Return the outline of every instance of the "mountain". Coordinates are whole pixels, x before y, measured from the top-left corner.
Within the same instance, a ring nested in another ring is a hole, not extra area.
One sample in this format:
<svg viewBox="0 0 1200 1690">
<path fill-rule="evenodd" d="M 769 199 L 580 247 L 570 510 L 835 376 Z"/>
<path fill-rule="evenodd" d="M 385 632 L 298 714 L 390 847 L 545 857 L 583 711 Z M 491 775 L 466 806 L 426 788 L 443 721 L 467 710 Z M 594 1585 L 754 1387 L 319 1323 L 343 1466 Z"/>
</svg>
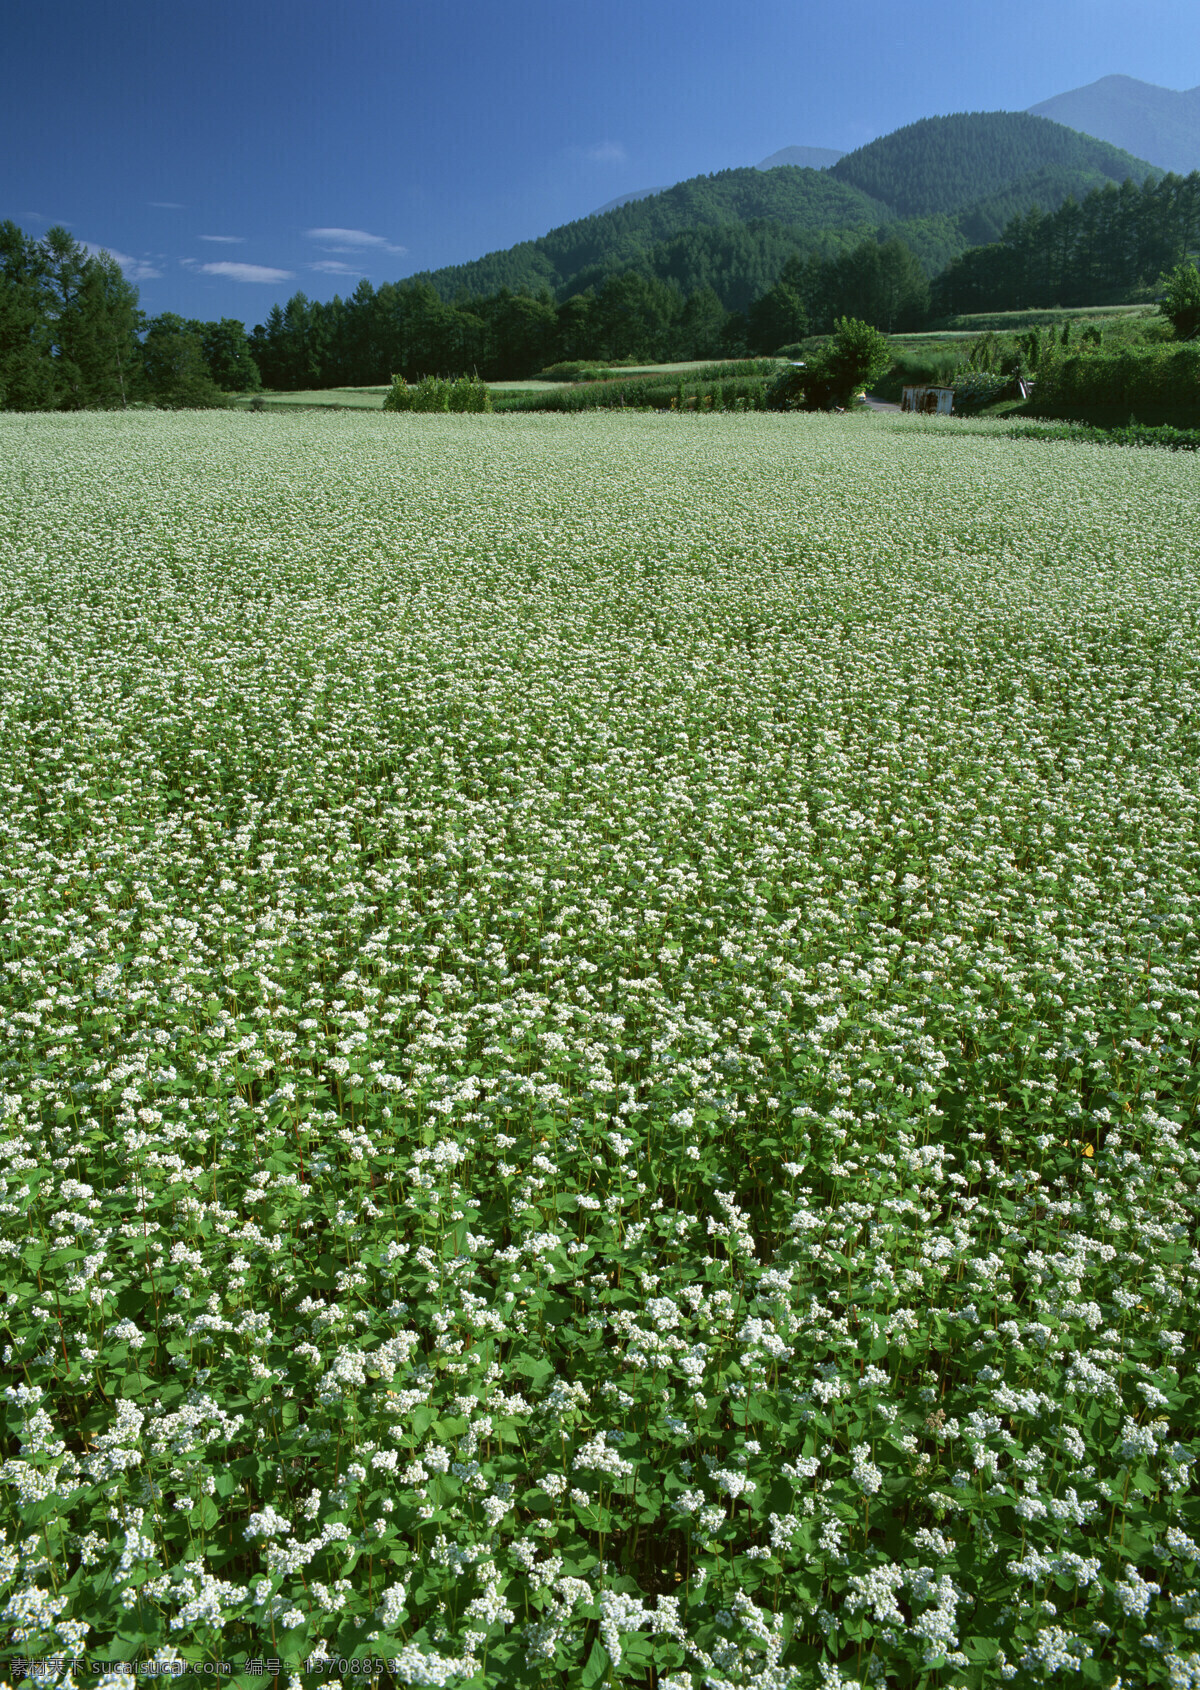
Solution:
<svg viewBox="0 0 1200 1690">
<path fill-rule="evenodd" d="M 1063 182 L 1072 177 L 1085 189 L 1132 176 L 1139 184 L 1155 167 L 1108 143 L 1044 118 L 1026 113 L 992 112 L 929 118 L 904 127 L 844 156 L 828 171 L 832 177 L 885 203 L 901 216 L 919 217 L 960 211 L 975 202 L 1008 191 L 1022 192 L 1021 180 L 1056 172 Z"/>
<path fill-rule="evenodd" d="M 1161 169 L 1186 174 L 1200 167 L 1200 87 L 1185 91 L 1172 90 L 1122 75 L 1110 75 L 1086 86 L 1060 94 L 1029 108 L 1029 112 L 1102 139 L 1152 162 Z"/>
<path fill-rule="evenodd" d="M 845 155 L 838 150 L 809 146 L 788 146 L 764 159 L 754 168 L 763 171 L 790 165 L 802 168 L 825 169 L 835 164 Z"/>
<path fill-rule="evenodd" d="M 1009 221 L 1036 205 L 1051 213 L 1071 195 L 1081 198 L 1094 187 L 1157 176 L 1154 166 L 1102 141 L 1039 116 L 999 112 L 933 117 L 903 128 L 818 169 L 790 163 L 729 170 L 625 197 L 598 212 L 479 260 L 413 276 L 449 303 L 463 294 L 488 297 L 502 289 L 536 295 L 546 288 L 561 301 L 624 271 L 674 285 L 685 294 L 710 286 L 726 309 L 741 310 L 775 283 L 789 256 L 834 256 L 868 235 L 903 237 L 931 277 L 968 247 L 995 240 Z"/>
</svg>

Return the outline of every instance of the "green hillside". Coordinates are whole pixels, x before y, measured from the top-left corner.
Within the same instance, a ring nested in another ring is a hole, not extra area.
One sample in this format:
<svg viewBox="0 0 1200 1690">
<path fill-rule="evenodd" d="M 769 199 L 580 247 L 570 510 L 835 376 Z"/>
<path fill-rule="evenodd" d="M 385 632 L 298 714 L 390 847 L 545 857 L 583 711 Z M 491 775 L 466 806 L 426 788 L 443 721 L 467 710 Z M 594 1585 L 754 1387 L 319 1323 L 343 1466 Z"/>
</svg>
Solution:
<svg viewBox="0 0 1200 1690">
<path fill-rule="evenodd" d="M 564 225 L 543 236 L 464 264 L 419 274 L 411 280 L 428 281 L 442 299 L 451 300 L 464 290 L 471 295 L 486 295 L 506 286 L 514 291 L 538 291 L 544 286 L 561 294 L 578 291 L 580 274 L 587 272 L 590 280 L 640 266 L 652 248 L 676 236 L 706 228 L 725 228 L 761 221 L 787 226 L 800 236 L 845 228 L 874 229 L 889 218 L 888 208 L 854 187 L 833 180 L 829 171 L 786 166 L 764 172 L 752 167 L 691 178 L 664 191 Z"/>
<path fill-rule="evenodd" d="M 442 300 L 493 295 L 502 288 L 535 295 L 545 289 L 561 300 L 627 271 L 680 287 L 686 296 L 701 286 L 712 287 L 726 309 L 740 310 L 776 281 L 789 255 L 834 255 L 866 234 L 898 234 L 908 243 L 931 278 L 966 248 L 994 241 L 1012 219 L 1037 204 L 1046 213 L 1100 185 L 1155 175 L 1154 167 L 1109 145 L 1029 114 L 999 112 L 932 118 L 901 129 L 820 170 L 795 167 L 733 169 L 693 179 L 597 213 L 472 262 L 420 274 L 409 280 L 429 284 Z"/>
<path fill-rule="evenodd" d="M 1029 113 L 994 112 L 962 114 L 925 119 L 907 126 L 844 156 L 826 174 L 888 206 L 901 217 L 961 212 L 979 202 L 1010 193 L 1025 181 L 1075 192 L 1130 177 L 1139 183 L 1156 168 L 1109 144 Z"/>
<path fill-rule="evenodd" d="M 630 272 L 677 288 L 685 298 L 709 287 L 727 310 L 741 311 L 776 282 L 788 260 L 796 255 L 832 258 L 879 228 L 879 222 L 864 219 L 859 223 L 826 230 L 766 219 L 687 229 L 624 262 L 601 261 L 576 273 L 564 291 L 574 295 L 592 287 L 598 289 L 613 275 Z M 945 242 L 945 257 L 932 265 L 935 272 L 962 250 L 962 243 L 955 238 Z"/>
</svg>

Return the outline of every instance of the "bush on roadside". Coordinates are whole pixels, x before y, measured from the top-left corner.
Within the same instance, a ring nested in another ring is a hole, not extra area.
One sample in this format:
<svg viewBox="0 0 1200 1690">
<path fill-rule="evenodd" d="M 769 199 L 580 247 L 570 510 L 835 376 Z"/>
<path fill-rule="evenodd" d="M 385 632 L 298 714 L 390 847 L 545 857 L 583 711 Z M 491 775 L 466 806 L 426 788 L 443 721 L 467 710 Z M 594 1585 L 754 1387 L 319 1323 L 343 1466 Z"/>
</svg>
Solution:
<svg viewBox="0 0 1200 1690">
<path fill-rule="evenodd" d="M 785 410 L 825 410 L 850 407 L 855 396 L 893 365 L 893 355 L 886 338 L 876 329 L 862 320 L 843 317 L 838 321 L 835 332 L 824 346 L 808 354 L 803 367 L 788 366 L 770 382 L 767 392 L 767 408 Z"/>
</svg>

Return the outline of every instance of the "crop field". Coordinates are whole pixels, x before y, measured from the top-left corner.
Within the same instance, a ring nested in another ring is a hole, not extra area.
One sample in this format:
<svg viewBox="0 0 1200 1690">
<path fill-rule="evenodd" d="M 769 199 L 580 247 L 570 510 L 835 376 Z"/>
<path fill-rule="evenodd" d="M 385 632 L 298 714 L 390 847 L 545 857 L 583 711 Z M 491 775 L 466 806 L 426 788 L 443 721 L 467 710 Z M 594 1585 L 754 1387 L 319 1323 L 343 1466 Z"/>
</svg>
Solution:
<svg viewBox="0 0 1200 1690">
<path fill-rule="evenodd" d="M 0 417 L 0 771 L 0 1274 L 5 1372 L 0 1614 L 10 1680 L 134 1690 L 148 1666 L 305 1690 L 335 1676 L 399 1685 L 739 1690 L 1200 1685 L 1198 1040 L 1200 1036 L 1200 485 L 1191 454 L 1005 438 L 996 424 L 862 416 L 621 414 L 482 416 L 150 413 Z"/>
</svg>

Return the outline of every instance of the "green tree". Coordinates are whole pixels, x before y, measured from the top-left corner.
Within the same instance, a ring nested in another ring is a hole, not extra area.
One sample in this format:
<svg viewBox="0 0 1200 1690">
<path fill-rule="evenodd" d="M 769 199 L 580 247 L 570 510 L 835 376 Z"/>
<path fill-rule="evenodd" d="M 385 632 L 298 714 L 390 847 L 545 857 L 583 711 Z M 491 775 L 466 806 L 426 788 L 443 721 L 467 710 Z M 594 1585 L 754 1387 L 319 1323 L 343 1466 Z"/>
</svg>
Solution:
<svg viewBox="0 0 1200 1690">
<path fill-rule="evenodd" d="M 747 314 L 747 343 L 752 352 L 769 354 L 786 344 L 803 338 L 808 332 L 808 318 L 800 293 L 781 279 L 751 306 Z"/>
<path fill-rule="evenodd" d="M 131 395 L 131 374 L 136 362 L 136 336 L 142 322 L 137 293 L 108 252 L 92 255 L 60 225 L 49 230 L 41 243 L 43 300 L 60 390 L 59 407 L 70 409 L 123 406 Z"/>
<path fill-rule="evenodd" d="M 662 356 L 682 313 L 683 301 L 677 290 L 655 278 L 647 278 L 635 271 L 626 271 L 608 278 L 597 296 L 594 317 L 601 357 L 610 358 L 656 359 Z"/>
<path fill-rule="evenodd" d="M 43 304 L 52 344 L 60 394 L 59 408 L 74 409 L 84 408 L 88 402 L 84 373 L 80 365 L 79 298 L 87 256 L 86 250 L 65 228 L 57 225 L 48 230 L 41 243 L 43 290 Z"/>
<path fill-rule="evenodd" d="M 145 319 L 139 308 L 137 290 L 126 280 L 116 260 L 104 250 L 85 264 L 76 302 L 74 356 L 81 375 L 85 405 L 125 408 L 134 395 L 140 364 L 139 334 Z"/>
<path fill-rule="evenodd" d="M 835 403 L 848 404 L 852 397 L 884 373 L 891 366 L 892 354 L 886 338 L 874 327 L 862 320 L 843 317 L 838 322 L 831 344 L 824 349 L 822 357 L 823 373 L 830 384 Z"/>
<path fill-rule="evenodd" d="M 106 252 L 91 254 L 62 227 L 53 227 L 40 242 L 24 235 L 13 223 L 0 224 L 0 401 L 8 408 L 33 409 L 125 406 L 131 399 L 140 362 L 138 338 L 143 322 L 136 289 L 125 279 L 117 262 Z"/>
<path fill-rule="evenodd" d="M 800 408 L 811 410 L 848 407 L 856 394 L 888 369 L 892 362 L 892 352 L 884 336 L 867 322 L 843 317 L 838 323 L 831 341 L 807 360 L 805 366 L 786 369 L 770 384 L 767 397 L 768 408 L 789 410 Z"/>
<path fill-rule="evenodd" d="M 710 286 L 702 285 L 689 295 L 678 322 L 675 350 L 679 359 L 717 358 L 721 351 L 721 335 L 727 313 L 715 291 Z"/>
<path fill-rule="evenodd" d="M 1164 293 L 1158 309 L 1161 316 L 1169 320 L 1178 340 L 1190 340 L 1200 334 L 1200 272 L 1195 263 L 1179 263 L 1162 280 Z"/>
<path fill-rule="evenodd" d="M 244 325 L 238 319 L 224 318 L 218 321 L 190 321 L 186 327 L 199 338 L 209 373 L 216 386 L 227 393 L 258 391 L 262 385 L 261 374 L 254 360 Z"/>
<path fill-rule="evenodd" d="M 481 313 L 489 328 L 488 369 L 495 379 L 512 379 L 531 375 L 551 362 L 558 327 L 556 310 L 549 295 L 537 299 L 515 294 L 503 287 L 493 301 L 484 303 Z M 455 302 L 460 317 L 474 315 L 471 306 L 480 311 L 479 303 L 464 300 Z"/>
<path fill-rule="evenodd" d="M 598 333 L 595 294 L 590 288 L 561 302 L 557 310 L 557 328 L 556 361 L 587 359 L 596 355 Z"/>
<path fill-rule="evenodd" d="M 164 313 L 149 321 L 142 347 L 143 367 L 143 391 L 160 407 L 172 409 L 213 408 L 225 405 L 226 399 L 210 375 L 200 336 L 178 314 Z"/>
<path fill-rule="evenodd" d="M 54 359 L 46 297 L 45 256 L 35 239 L 26 236 L 13 222 L 0 223 L 0 407 L 16 410 L 55 409 L 61 401 L 62 389 Z"/>
</svg>

